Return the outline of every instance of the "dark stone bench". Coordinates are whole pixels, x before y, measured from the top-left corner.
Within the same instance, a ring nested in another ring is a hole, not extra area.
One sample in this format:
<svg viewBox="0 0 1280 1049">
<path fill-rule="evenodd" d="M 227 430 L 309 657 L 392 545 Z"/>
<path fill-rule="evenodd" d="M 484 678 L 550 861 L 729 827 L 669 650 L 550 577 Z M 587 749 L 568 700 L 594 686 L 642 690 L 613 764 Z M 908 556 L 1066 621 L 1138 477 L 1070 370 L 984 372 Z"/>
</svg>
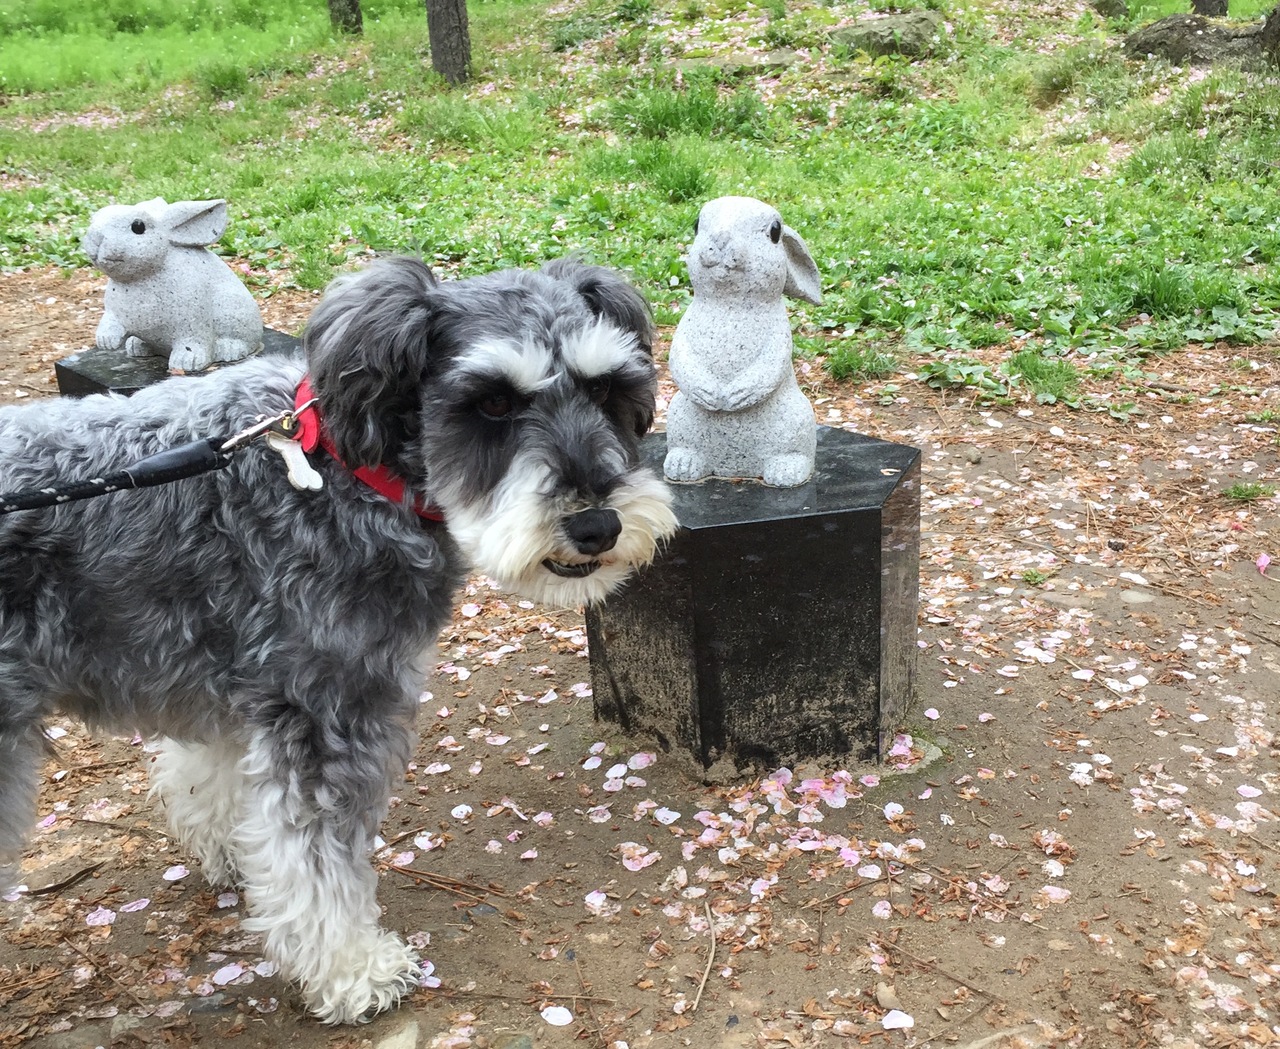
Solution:
<svg viewBox="0 0 1280 1049">
<path fill-rule="evenodd" d="M 131 357 L 122 351 L 91 348 L 55 362 L 55 374 L 60 394 L 67 396 L 85 396 L 90 394 L 112 392 L 128 395 L 168 377 L 167 358 L 163 356 Z M 300 350 L 300 339 L 271 329 L 265 329 L 262 354 L 290 354 Z"/>
<path fill-rule="evenodd" d="M 752 482 L 711 481 L 673 487 L 680 530 L 656 562 L 605 603 L 587 610 L 587 625 L 596 716 L 632 734 L 653 739 L 665 750 L 686 749 L 707 769 L 726 758 L 736 766 L 773 766 L 829 756 L 859 759 L 883 756 L 912 699 L 917 649 L 920 454 L 918 449 L 819 426 L 815 475 L 798 489 L 768 488 Z M 660 474 L 666 452 L 665 434 L 646 437 L 645 458 Z"/>
</svg>

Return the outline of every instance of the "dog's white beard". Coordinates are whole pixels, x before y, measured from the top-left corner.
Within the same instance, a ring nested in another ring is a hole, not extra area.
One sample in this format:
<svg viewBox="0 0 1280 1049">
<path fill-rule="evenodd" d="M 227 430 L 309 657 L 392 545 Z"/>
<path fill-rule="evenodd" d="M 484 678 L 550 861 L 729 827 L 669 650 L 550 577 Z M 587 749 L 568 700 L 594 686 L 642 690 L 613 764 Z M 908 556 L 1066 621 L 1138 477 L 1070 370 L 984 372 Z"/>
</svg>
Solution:
<svg viewBox="0 0 1280 1049">
<path fill-rule="evenodd" d="M 477 569 L 498 581 L 503 587 L 544 604 L 572 606 L 600 601 L 623 584 L 635 569 L 652 562 L 661 542 L 673 535 L 678 526 L 666 486 L 646 471 L 635 471 L 616 487 L 603 508 L 616 511 L 623 527 L 612 550 L 590 557 L 577 552 L 560 527 L 565 515 L 581 508 L 541 494 L 555 487 L 549 470 L 538 464 L 518 459 L 499 486 L 483 501 L 453 505 L 442 499 L 449 531 Z M 595 561 L 600 566 L 587 576 L 570 578 L 558 576 L 542 563 L 548 559 L 570 565 Z"/>
</svg>

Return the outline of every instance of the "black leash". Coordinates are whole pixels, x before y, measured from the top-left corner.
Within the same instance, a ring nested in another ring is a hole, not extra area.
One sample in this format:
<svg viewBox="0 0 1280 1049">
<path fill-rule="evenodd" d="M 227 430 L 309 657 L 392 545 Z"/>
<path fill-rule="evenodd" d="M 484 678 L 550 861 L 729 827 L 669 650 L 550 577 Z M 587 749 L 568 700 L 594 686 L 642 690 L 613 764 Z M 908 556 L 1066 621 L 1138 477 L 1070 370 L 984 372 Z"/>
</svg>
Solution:
<svg viewBox="0 0 1280 1049">
<path fill-rule="evenodd" d="M 115 473 L 66 484 L 10 493 L 0 493 L 0 515 L 24 510 L 42 508 L 94 497 L 117 491 L 155 486 L 225 468 L 231 461 L 234 449 L 224 450 L 228 438 L 220 437 L 203 439 L 146 457 Z"/>
<path fill-rule="evenodd" d="M 248 442 L 269 432 L 293 435 L 297 411 L 310 406 L 310 402 L 301 408 L 286 411 L 272 418 L 261 417 L 250 427 L 229 437 L 206 438 L 150 455 L 112 474 L 59 485 L 0 494 L 0 515 L 25 510 L 42 508 L 95 497 L 117 491 L 156 486 L 222 469 L 229 465 L 235 452 Z"/>
</svg>

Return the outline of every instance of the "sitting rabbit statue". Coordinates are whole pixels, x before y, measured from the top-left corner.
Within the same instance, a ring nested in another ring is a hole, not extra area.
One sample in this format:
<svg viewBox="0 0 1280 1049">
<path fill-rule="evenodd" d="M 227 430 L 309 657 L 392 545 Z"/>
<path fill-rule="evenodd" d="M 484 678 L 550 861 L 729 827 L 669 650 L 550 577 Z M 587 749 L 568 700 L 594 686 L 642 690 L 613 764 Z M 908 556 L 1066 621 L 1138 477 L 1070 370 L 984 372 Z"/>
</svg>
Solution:
<svg viewBox="0 0 1280 1049">
<path fill-rule="evenodd" d="M 203 370 L 213 363 L 240 360 L 262 349 L 263 324 L 256 300 L 226 264 L 205 246 L 217 241 L 227 225 L 227 208 L 224 200 L 186 201 L 169 204 L 158 198 L 135 205 L 108 205 L 95 213 L 82 243 L 88 256 L 108 277 L 103 314 L 94 338 L 99 349 L 123 350 L 131 356 L 167 355 L 170 370 L 188 372 Z"/>
<path fill-rule="evenodd" d="M 819 304 L 821 292 L 818 270 L 800 236 L 787 226 L 774 208 L 751 197 L 725 196 L 706 203 L 700 211 L 688 263 L 694 298 L 676 328 L 669 356 L 670 372 L 679 390 L 668 406 L 665 476 L 672 481 L 696 481 L 710 476 L 760 479 L 770 486 L 793 487 L 804 483 L 813 473 L 816 447 L 816 424 L 812 407 L 798 386 L 793 368 L 791 331 L 783 295 Z"/>
</svg>

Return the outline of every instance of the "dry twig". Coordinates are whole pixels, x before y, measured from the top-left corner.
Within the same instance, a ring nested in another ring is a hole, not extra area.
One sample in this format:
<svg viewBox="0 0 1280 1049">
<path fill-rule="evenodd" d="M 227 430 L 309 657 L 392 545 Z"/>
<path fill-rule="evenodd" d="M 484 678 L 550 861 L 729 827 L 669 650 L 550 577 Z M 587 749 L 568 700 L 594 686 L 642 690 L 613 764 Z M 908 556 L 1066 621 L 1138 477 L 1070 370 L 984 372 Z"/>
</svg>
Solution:
<svg viewBox="0 0 1280 1049">
<path fill-rule="evenodd" d="M 710 943 L 707 961 L 698 989 L 689 1011 L 693 1013 L 697 1010 L 713 964 L 717 945 L 714 924 L 714 918 L 709 903 L 704 900 L 704 904 L 710 935 Z"/>
</svg>

